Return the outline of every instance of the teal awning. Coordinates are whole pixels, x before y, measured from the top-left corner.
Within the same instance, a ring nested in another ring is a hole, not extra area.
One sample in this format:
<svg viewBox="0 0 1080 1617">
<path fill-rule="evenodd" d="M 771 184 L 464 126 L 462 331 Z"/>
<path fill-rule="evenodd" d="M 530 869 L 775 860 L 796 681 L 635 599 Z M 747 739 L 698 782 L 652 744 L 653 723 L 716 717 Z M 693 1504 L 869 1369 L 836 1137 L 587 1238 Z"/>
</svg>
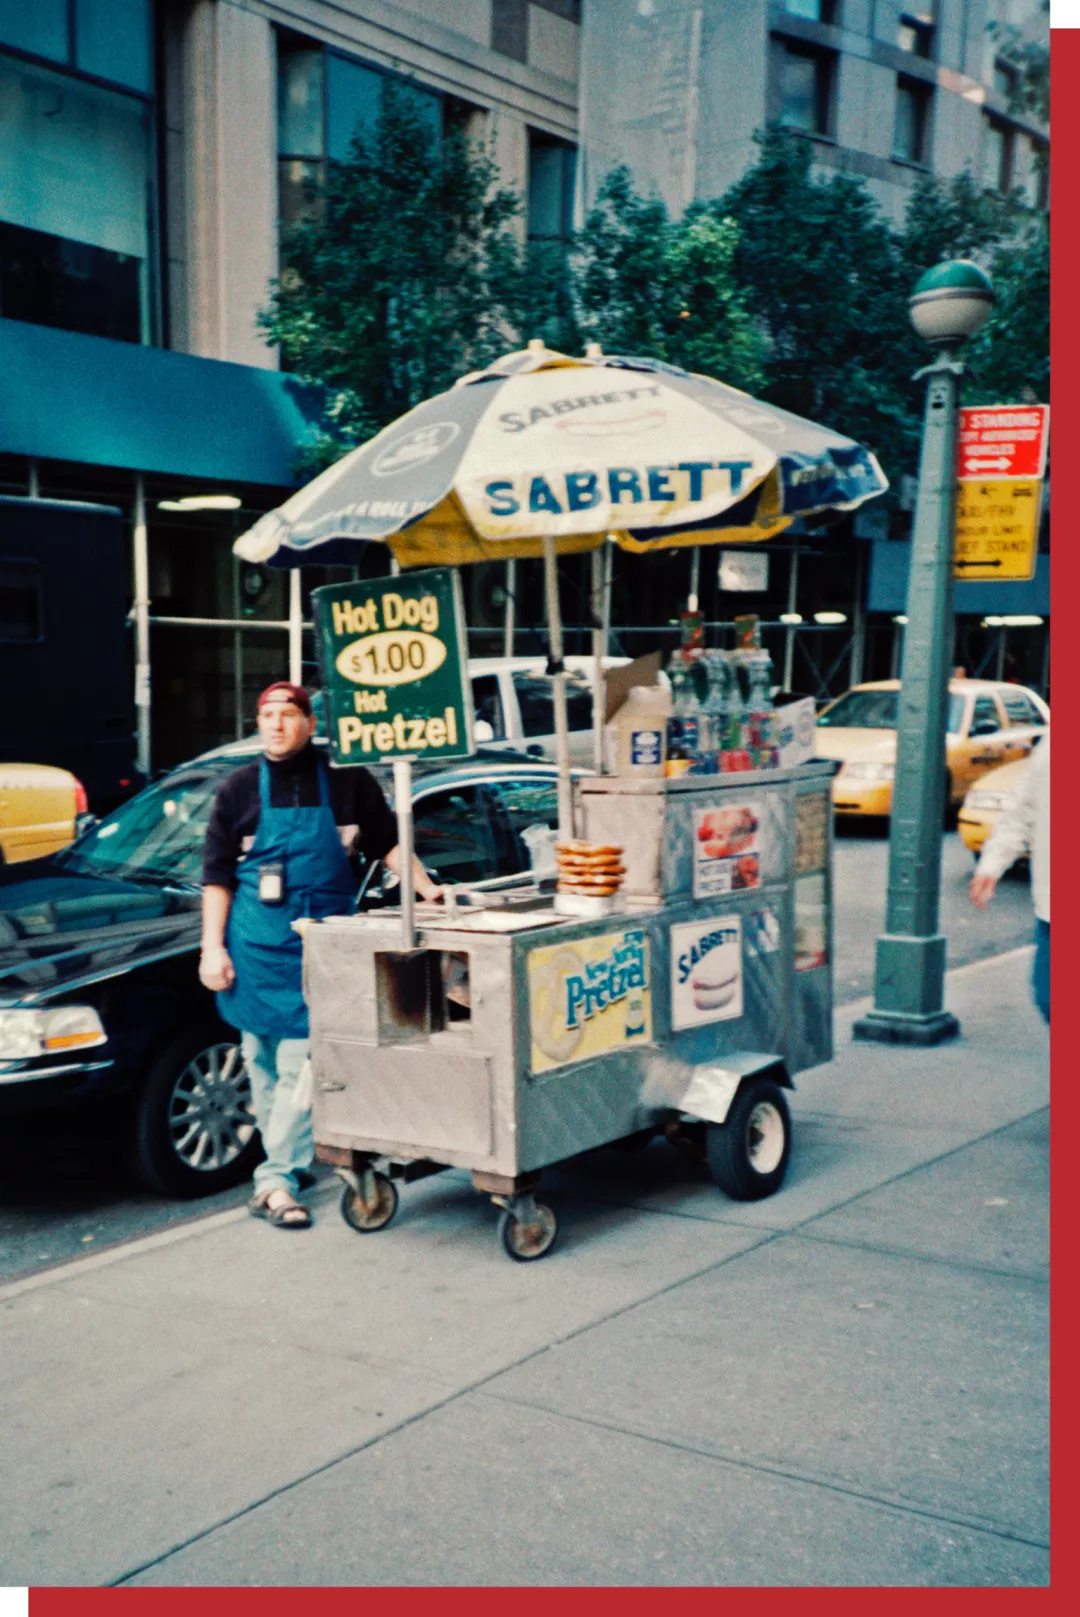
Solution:
<svg viewBox="0 0 1080 1617">
<path fill-rule="evenodd" d="M 217 361 L 0 318 L 0 452 L 207 480 L 292 487 L 298 482 L 295 468 L 299 447 L 310 436 L 319 412 L 317 392 L 283 373 Z"/>
</svg>

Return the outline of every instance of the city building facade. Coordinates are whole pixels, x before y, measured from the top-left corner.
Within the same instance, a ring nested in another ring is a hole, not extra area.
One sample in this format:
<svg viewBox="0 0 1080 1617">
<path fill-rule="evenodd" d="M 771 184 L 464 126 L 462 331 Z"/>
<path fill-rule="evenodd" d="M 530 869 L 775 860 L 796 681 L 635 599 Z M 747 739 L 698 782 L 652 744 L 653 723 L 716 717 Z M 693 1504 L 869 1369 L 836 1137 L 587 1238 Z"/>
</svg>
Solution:
<svg viewBox="0 0 1080 1617">
<path fill-rule="evenodd" d="M 51 500 L 61 523 L 66 501 L 118 506 L 131 531 L 131 651 L 141 768 L 159 768 L 248 729 L 255 690 L 287 669 L 313 675 L 306 618 L 309 590 L 330 575 L 316 568 L 292 579 L 237 564 L 232 538 L 296 487 L 298 458 L 317 404 L 281 367 L 257 320 L 280 265 L 281 229 L 315 198 L 328 165 L 346 158 L 354 132 L 372 128 L 389 81 L 408 94 L 436 133 L 458 126 L 490 144 L 503 178 L 524 196 L 521 230 L 537 241 L 566 238 L 612 163 L 629 161 L 640 189 L 657 191 L 673 209 L 724 190 L 754 158 L 754 130 L 778 121 L 812 139 L 818 165 L 860 175 L 894 216 L 919 172 L 971 169 L 996 190 L 1025 185 L 1034 204 L 1046 204 L 1039 154 L 1048 132 L 1010 110 L 1010 71 L 989 24 L 1030 25 L 1037 0 L 912 0 L 915 10 L 879 0 L 382 0 L 0 0 L 0 445 L 0 495 Z M 865 564 L 829 653 L 815 653 L 820 690 L 873 663 L 865 638 L 871 571 Z M 639 601 L 675 600 L 685 559 L 653 558 L 658 589 L 624 594 L 629 650 L 669 622 L 642 622 Z M 498 582 L 477 573 L 469 592 L 477 652 L 497 650 Z M 809 610 L 851 576 L 806 539 L 801 587 Z M 46 621 L 25 592 L 25 569 L 0 621 L 0 634 L 15 638 Z M 791 549 L 774 559 L 772 590 L 756 604 L 767 617 L 800 569 Z M 568 568 L 568 620 L 586 626 L 586 587 Z M 879 611 L 879 662 L 895 656 L 891 604 Z M 521 587 L 521 650 L 538 645 Z M 720 595 L 702 592 L 707 611 L 719 611 Z M 847 651 L 848 625 L 865 639 Z"/>
</svg>

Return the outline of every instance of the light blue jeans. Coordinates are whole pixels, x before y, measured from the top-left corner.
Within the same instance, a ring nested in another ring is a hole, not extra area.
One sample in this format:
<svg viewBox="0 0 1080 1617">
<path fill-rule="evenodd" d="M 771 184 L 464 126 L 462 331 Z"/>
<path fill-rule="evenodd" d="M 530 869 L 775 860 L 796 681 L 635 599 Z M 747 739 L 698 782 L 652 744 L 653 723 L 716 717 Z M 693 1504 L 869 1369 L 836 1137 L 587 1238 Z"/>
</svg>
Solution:
<svg viewBox="0 0 1080 1617">
<path fill-rule="evenodd" d="M 241 1041 L 245 1065 L 251 1081 L 253 1107 L 266 1158 L 254 1171 L 254 1187 L 257 1195 L 279 1187 L 295 1197 L 300 1189 L 298 1173 L 311 1168 L 314 1152 L 310 1107 L 297 1105 L 296 1092 L 302 1068 L 309 1052 L 309 1040 L 302 1038 L 278 1039 L 243 1031 Z"/>
</svg>

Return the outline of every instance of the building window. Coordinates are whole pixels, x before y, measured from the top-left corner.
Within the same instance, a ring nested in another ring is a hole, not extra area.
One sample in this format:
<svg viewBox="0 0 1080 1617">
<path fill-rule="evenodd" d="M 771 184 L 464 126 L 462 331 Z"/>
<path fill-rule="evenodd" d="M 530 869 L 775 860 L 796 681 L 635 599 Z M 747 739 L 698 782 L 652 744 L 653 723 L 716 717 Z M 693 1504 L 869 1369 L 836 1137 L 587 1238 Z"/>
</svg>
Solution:
<svg viewBox="0 0 1080 1617">
<path fill-rule="evenodd" d="M 1010 111 L 1013 106 L 1013 101 L 1018 89 L 1019 76 L 1016 68 L 1002 58 L 998 58 L 995 62 L 993 73 L 993 86 L 995 91 L 1003 100 Z"/>
<path fill-rule="evenodd" d="M 278 33 L 278 108 L 279 214 L 285 224 L 312 217 L 318 212 L 327 164 L 348 161 L 356 136 L 368 141 L 375 136 L 387 85 L 392 82 L 439 141 L 444 123 L 442 95 L 286 32 Z"/>
<path fill-rule="evenodd" d="M 0 53 L 0 316 L 132 342 L 153 341 L 157 283 L 154 219 L 154 106 L 147 90 L 151 83 L 149 0 L 118 0 L 110 15 L 126 25 L 110 27 L 106 9 L 95 0 L 77 0 L 64 41 L 59 43 L 51 21 L 54 9 L 49 1 L 40 5 L 0 4 L 0 42 L 55 59 L 63 70 Z M 124 87 L 115 91 L 82 75 L 91 74 Z"/>
<path fill-rule="evenodd" d="M 491 47 L 493 51 L 523 63 L 527 60 L 528 40 L 528 0 L 492 0 L 491 17 Z"/>
<path fill-rule="evenodd" d="M 283 222 L 291 223 L 310 218 L 317 212 L 325 175 L 325 52 L 305 44 L 296 49 L 284 36 L 279 36 L 278 79 L 279 214 Z"/>
<path fill-rule="evenodd" d="M 570 236 L 573 226 L 573 210 L 577 152 L 575 147 L 555 137 L 529 129 L 527 229 L 529 240 L 537 242 L 565 242 Z"/>
<path fill-rule="evenodd" d="M 493 51 L 523 63 L 528 60 L 528 30 L 529 0 L 491 0 L 491 47 Z M 580 24 L 582 0 L 531 0 L 534 5 L 574 24 Z"/>
<path fill-rule="evenodd" d="M 787 14 L 810 21 L 831 25 L 839 23 L 839 0 L 783 0 L 783 9 Z"/>
<path fill-rule="evenodd" d="M 1044 143 L 1032 139 L 1030 143 L 1031 147 L 1031 188 L 1034 206 L 1041 211 L 1047 211 L 1049 207 L 1049 192 L 1050 170 L 1049 147 Z"/>
<path fill-rule="evenodd" d="M 149 95 L 153 90 L 152 0 L 0 0 L 0 47 L 7 46 L 48 60 L 58 65 Z"/>
<path fill-rule="evenodd" d="M 779 43 L 777 62 L 779 120 L 785 127 L 811 134 L 830 135 L 832 131 L 832 107 L 835 76 L 835 57 L 833 53 L 798 47 L 786 41 Z"/>
<path fill-rule="evenodd" d="M 928 163 L 931 87 L 921 81 L 899 78 L 897 84 L 893 148 L 893 159 L 921 165 Z"/>
<path fill-rule="evenodd" d="M 1011 190 L 1013 182 L 1015 134 L 1007 125 L 989 117 L 984 123 L 983 168 L 983 178 L 987 188 L 1006 194 Z"/>
<path fill-rule="evenodd" d="M 927 7 L 921 10 L 901 12 L 898 23 L 897 44 L 900 49 L 916 56 L 926 59 L 932 58 L 934 53 L 935 21 L 933 11 Z"/>
</svg>

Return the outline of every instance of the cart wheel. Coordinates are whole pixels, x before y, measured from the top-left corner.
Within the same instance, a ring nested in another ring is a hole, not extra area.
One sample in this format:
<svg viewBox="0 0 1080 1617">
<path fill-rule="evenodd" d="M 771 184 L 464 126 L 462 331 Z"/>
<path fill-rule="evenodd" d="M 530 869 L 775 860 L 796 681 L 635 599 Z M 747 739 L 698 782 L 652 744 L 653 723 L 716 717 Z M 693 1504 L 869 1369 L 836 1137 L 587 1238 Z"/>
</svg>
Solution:
<svg viewBox="0 0 1080 1617">
<path fill-rule="evenodd" d="M 742 1201 L 758 1200 L 775 1193 L 783 1182 L 791 1151 L 791 1120 L 783 1089 L 773 1081 L 766 1079 L 745 1086 L 736 1094 L 724 1125 L 709 1124 L 707 1135 L 707 1152 L 710 1169 L 717 1184 L 732 1199 Z"/>
<path fill-rule="evenodd" d="M 552 1209 L 543 1204 L 535 1203 L 536 1220 L 528 1222 L 519 1221 L 510 1211 L 503 1212 L 499 1222 L 499 1234 L 503 1245 L 509 1257 L 519 1262 L 528 1262 L 546 1255 L 552 1248 L 556 1239 L 558 1228 L 556 1216 Z"/>
<path fill-rule="evenodd" d="M 397 1209 L 399 1200 L 396 1185 L 385 1175 L 376 1171 L 373 1175 L 375 1186 L 375 1202 L 367 1203 L 348 1183 L 344 1187 L 340 1203 L 342 1215 L 348 1225 L 357 1232 L 366 1233 L 383 1229 L 392 1219 Z"/>
</svg>

